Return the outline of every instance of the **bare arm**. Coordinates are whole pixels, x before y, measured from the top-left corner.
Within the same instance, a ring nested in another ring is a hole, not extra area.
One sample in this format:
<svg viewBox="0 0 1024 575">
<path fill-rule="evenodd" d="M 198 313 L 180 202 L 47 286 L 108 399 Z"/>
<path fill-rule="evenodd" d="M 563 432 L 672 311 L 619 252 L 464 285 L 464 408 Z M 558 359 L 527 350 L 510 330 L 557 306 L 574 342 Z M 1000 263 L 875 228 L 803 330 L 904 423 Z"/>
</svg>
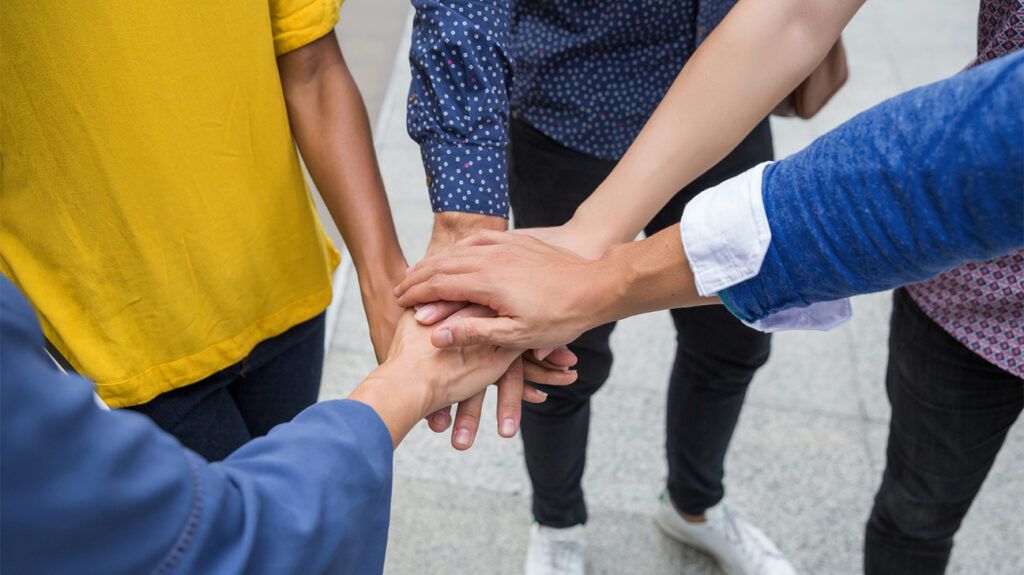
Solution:
<svg viewBox="0 0 1024 575">
<path fill-rule="evenodd" d="M 727 155 L 788 94 L 819 64 L 864 0 L 741 0 L 692 56 L 671 87 L 664 99 L 618 165 L 564 228 L 565 236 L 549 238 L 559 244 L 595 258 L 609 246 L 633 239 L 674 194 Z"/>
<path fill-rule="evenodd" d="M 293 133 L 304 161 L 351 254 L 358 276 L 378 362 L 383 360 L 401 312 L 391 295 L 391 287 L 403 277 L 406 265 L 396 234 L 387 198 L 376 160 L 368 118 L 361 96 L 339 48 L 335 34 L 331 32 L 310 44 L 281 56 L 278 64 Z"/>
</svg>

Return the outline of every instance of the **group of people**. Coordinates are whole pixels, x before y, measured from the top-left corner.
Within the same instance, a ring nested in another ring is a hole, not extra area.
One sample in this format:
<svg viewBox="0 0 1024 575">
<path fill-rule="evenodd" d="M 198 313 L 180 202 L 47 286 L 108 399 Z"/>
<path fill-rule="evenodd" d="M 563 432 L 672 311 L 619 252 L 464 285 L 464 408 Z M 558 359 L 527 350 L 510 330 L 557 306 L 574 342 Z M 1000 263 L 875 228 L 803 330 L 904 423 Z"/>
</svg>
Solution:
<svg viewBox="0 0 1024 575">
<path fill-rule="evenodd" d="M 774 162 L 768 115 L 823 59 L 864 0 L 630 2 L 415 0 L 408 132 L 421 148 L 435 220 L 427 258 L 410 268 L 397 240 L 363 105 L 334 35 L 341 0 L 62 3 L 58 6 L 11 0 L 0 17 L 3 181 L 0 203 L 0 385 L 2 389 L 0 563 L 13 572 L 375 573 L 383 569 L 390 505 L 393 450 L 422 418 L 461 450 L 475 442 L 486 388 L 497 385 L 497 433 L 522 438 L 533 493 L 526 575 L 584 574 L 587 512 L 582 486 L 592 396 L 609 378 L 613 322 L 639 313 L 670 308 L 679 344 L 667 388 L 666 445 L 669 474 L 655 521 L 667 536 L 708 552 L 731 574 L 794 574 L 784 554 L 760 529 L 729 511 L 723 485 L 724 459 L 748 386 L 769 355 L 771 331 L 832 328 L 850 317 L 849 296 L 895 288 L 886 385 L 893 410 L 884 476 L 865 531 L 865 573 L 943 573 L 954 535 L 1024 403 L 1024 54 L 1024 0 L 981 0 L 977 60 L 965 71 L 868 109 L 791 157 Z M 351 253 L 379 365 L 345 400 L 317 402 L 323 359 L 324 317 L 339 256 L 321 228 L 301 169 L 300 156 Z"/>
</svg>

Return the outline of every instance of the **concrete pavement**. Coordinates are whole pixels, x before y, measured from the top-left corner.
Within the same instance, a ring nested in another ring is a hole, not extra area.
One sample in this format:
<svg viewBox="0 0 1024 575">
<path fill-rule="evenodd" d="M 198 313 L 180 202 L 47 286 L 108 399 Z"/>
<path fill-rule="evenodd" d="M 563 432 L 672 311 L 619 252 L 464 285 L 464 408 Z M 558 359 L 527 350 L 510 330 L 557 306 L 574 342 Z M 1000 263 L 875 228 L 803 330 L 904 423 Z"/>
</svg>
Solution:
<svg viewBox="0 0 1024 575">
<path fill-rule="evenodd" d="M 883 467 L 889 410 L 883 387 L 889 302 L 888 293 L 856 298 L 854 320 L 830 334 L 789 332 L 776 336 L 772 358 L 753 383 L 727 461 L 727 492 L 732 504 L 777 542 L 803 574 L 859 573 L 864 523 Z M 707 556 L 672 543 L 650 521 L 665 476 L 663 420 L 666 382 L 675 345 L 668 313 L 655 313 L 622 321 L 613 338 L 617 361 L 608 385 L 594 399 L 585 487 L 591 513 L 589 567 L 594 574 L 719 573 Z M 466 454 L 451 450 L 447 436 L 435 436 L 422 423 L 396 453 L 393 518 L 386 572 L 390 574 L 500 574 L 521 572 L 529 520 L 529 490 L 520 441 L 498 438 L 493 420 L 485 419 L 475 447 Z M 950 75 L 969 63 L 974 50 L 977 3 L 971 0 L 868 2 L 844 34 L 851 66 L 851 81 L 813 121 L 773 120 L 777 155 L 785 156 L 864 108 L 912 87 Z M 1024 430 L 1018 422 L 958 536 L 950 574 L 1015 574 L 1024 572 Z M 404 131 L 405 101 L 409 75 L 405 58 L 375 52 L 369 56 L 371 69 L 397 62 L 380 107 L 377 140 L 380 160 L 404 248 L 410 262 L 422 257 L 432 221 L 418 151 Z M 323 398 L 344 397 L 375 365 L 355 281 L 348 282 L 324 379 Z M 493 413 L 494 399 L 489 396 L 486 413 Z M 404 55 L 408 44 L 396 48 Z"/>
</svg>

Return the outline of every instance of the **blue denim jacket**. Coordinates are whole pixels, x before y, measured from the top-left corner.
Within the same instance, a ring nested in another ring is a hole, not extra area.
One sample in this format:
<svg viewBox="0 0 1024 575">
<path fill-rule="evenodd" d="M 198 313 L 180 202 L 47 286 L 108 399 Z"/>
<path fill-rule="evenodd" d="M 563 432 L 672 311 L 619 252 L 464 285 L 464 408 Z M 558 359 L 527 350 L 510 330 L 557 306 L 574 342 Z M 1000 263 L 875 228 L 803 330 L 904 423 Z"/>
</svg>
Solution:
<svg viewBox="0 0 1024 575">
<path fill-rule="evenodd" d="M 942 81 L 901 94 L 857 116 L 822 137 L 802 151 L 767 167 L 763 176 L 762 193 L 772 238 L 758 275 L 719 293 L 733 314 L 750 323 L 782 310 L 922 281 L 969 260 L 989 260 L 1024 246 L 1024 51 L 992 61 Z"/>
<path fill-rule="evenodd" d="M 120 573 L 350 573 L 359 575 L 382 572 L 389 517 L 392 470 L 392 439 L 373 409 L 355 401 L 330 401 L 311 406 L 291 421 L 242 447 L 223 462 L 211 464 L 185 448 L 142 415 L 125 411 L 102 411 L 94 402 L 91 384 L 81 378 L 60 374 L 44 351 L 42 334 L 32 310 L 9 281 L 0 277 L 0 499 L 0 557 L 4 574 Z"/>
</svg>

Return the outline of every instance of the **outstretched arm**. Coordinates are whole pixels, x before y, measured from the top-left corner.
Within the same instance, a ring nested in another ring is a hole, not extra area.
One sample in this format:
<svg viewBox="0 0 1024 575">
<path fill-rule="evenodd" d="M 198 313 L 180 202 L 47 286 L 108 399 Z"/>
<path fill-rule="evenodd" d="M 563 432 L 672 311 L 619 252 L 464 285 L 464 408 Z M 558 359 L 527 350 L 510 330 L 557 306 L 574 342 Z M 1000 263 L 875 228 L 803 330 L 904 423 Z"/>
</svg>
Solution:
<svg viewBox="0 0 1024 575">
<path fill-rule="evenodd" d="M 611 245 L 632 240 L 672 196 L 726 156 L 770 111 L 816 68 L 836 41 L 843 29 L 862 4 L 864 0 L 784 0 L 780 1 L 740 0 L 689 60 L 639 135 L 609 176 L 579 208 L 571 221 L 545 237 L 584 255 L 598 257 Z"/>
<path fill-rule="evenodd" d="M 717 294 L 736 315 L 747 322 L 763 321 L 789 309 L 921 281 L 967 261 L 988 259 L 1024 247 L 1024 64 L 1024 52 L 982 65 L 949 79 L 900 95 L 855 117 L 794 156 L 744 174 L 700 194 L 687 206 L 682 223 L 643 241 L 616 246 L 595 262 L 528 237 L 497 233 L 479 234 L 446 256 L 419 263 L 397 290 L 402 306 L 452 297 L 490 305 L 500 316 L 494 319 L 455 320 L 441 325 L 432 335 L 435 346 L 484 341 L 528 347 L 562 344 L 590 327 L 653 309 L 701 305 Z M 734 233 L 757 228 L 765 233 Z"/>
<path fill-rule="evenodd" d="M 352 256 L 359 280 L 363 301 L 378 362 L 383 361 L 401 311 L 390 293 L 394 283 L 404 275 L 406 264 L 396 234 L 387 198 L 376 160 L 369 123 L 363 101 L 340 50 L 335 34 L 331 31 L 318 39 L 278 57 L 278 65 L 293 133 L 304 161 Z"/>
<path fill-rule="evenodd" d="M 60 374 L 44 352 L 43 338 L 32 310 L 10 282 L 0 277 L 0 407 L 2 467 L 0 471 L 3 505 L 0 546 L 5 568 L 15 572 L 61 573 L 87 571 L 105 573 L 380 573 L 383 566 L 389 516 L 393 448 L 425 414 L 476 394 L 500 376 L 520 352 L 490 346 L 442 350 L 429 344 L 429 329 L 417 325 L 409 313 L 400 324 L 389 357 L 346 400 L 317 403 L 264 436 L 247 443 L 222 462 L 210 464 L 184 447 L 142 415 L 127 411 L 102 411 L 93 401 L 92 386 L 79 377 Z M 486 314 L 487 310 L 469 307 L 462 314 Z"/>
</svg>

